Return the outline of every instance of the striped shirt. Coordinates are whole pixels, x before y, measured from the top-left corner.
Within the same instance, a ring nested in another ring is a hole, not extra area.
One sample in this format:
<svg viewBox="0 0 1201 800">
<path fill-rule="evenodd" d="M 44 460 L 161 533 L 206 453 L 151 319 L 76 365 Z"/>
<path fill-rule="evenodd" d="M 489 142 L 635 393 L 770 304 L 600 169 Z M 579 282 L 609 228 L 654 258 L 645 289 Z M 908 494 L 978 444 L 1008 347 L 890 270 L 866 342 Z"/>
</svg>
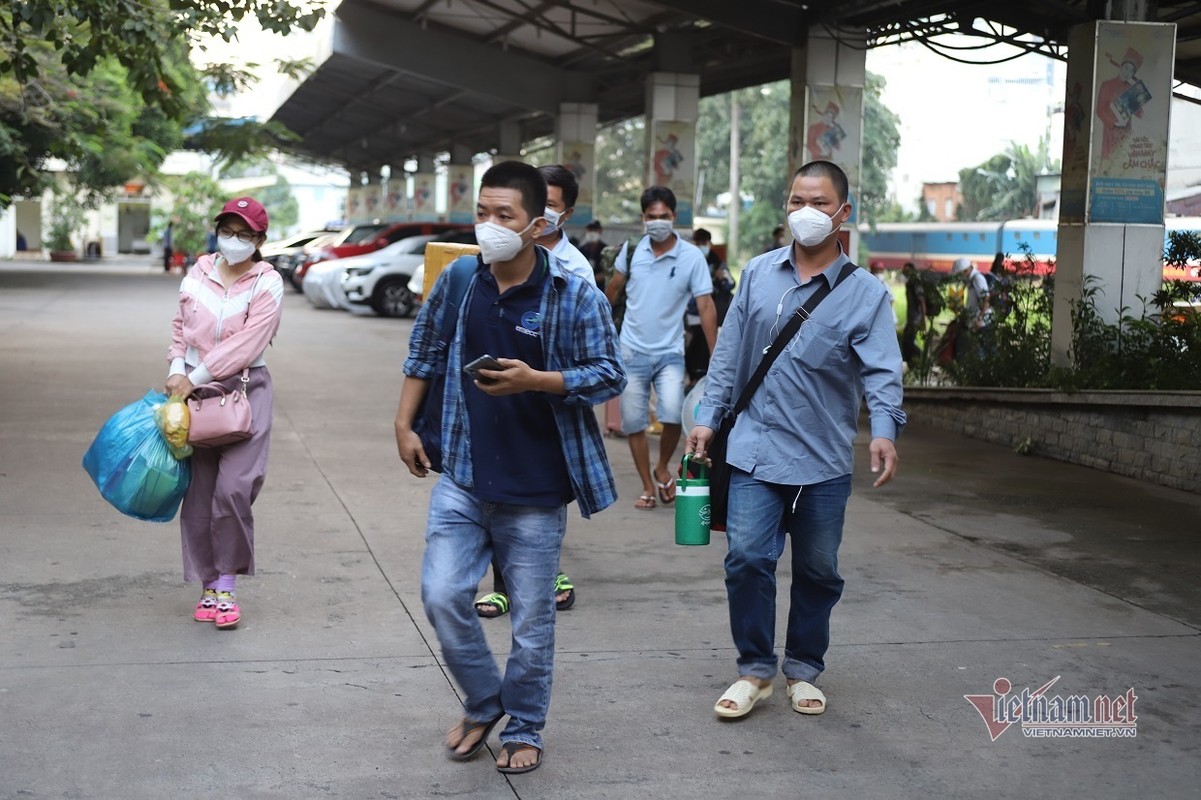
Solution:
<svg viewBox="0 0 1201 800">
<path fill-rule="evenodd" d="M 559 432 L 573 494 L 585 519 L 616 501 L 616 488 L 593 407 L 621 394 L 627 382 L 607 301 L 591 284 L 561 269 L 554 259 L 549 259 L 548 277 L 544 285 L 540 307 L 543 352 L 547 371 L 563 373 L 566 396 L 547 395 Z M 451 264 L 439 276 L 415 321 L 403 370 L 405 375 L 429 381 L 441 359 L 447 359 L 447 376 L 458 376 L 461 371 L 465 320 L 460 313 L 455 335 L 448 352 L 439 352 L 439 340 Z M 474 483 L 468 415 L 459 381 L 447 378 L 441 431 L 444 473 L 460 486 L 472 490 Z M 469 309 L 476 279 L 473 275 L 461 308 Z M 547 250 L 537 246 L 538 259 L 545 264 L 548 260 Z"/>
</svg>

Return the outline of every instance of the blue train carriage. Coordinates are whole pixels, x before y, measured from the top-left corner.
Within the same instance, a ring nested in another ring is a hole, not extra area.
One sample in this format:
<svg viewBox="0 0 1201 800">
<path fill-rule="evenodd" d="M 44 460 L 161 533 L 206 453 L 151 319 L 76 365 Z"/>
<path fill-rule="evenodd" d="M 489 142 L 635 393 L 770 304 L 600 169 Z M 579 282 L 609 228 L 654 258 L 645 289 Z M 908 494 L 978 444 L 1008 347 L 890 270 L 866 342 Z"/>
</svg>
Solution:
<svg viewBox="0 0 1201 800">
<path fill-rule="evenodd" d="M 866 224 L 860 226 L 861 239 L 869 249 L 872 263 L 879 263 L 889 269 L 897 269 L 910 260 L 919 268 L 947 273 L 957 258 L 967 258 L 982 272 L 989 272 L 996 253 L 1001 252 L 1014 259 L 1022 257 L 1021 243 L 1029 245 L 1039 273 L 1045 272 L 1055 254 L 1057 238 L 1057 222 L 1050 220 L 1025 219 L 986 222 L 918 223 L 879 223 L 873 230 Z"/>
<path fill-rule="evenodd" d="M 1055 220 L 1017 219 L 1000 222 L 906 223 L 879 223 L 873 229 L 867 224 L 860 225 L 860 234 L 870 253 L 871 263 L 878 263 L 889 269 L 897 269 L 910 260 L 920 268 L 947 273 L 956 259 L 966 257 L 982 272 L 989 271 L 996 253 L 1001 251 L 1012 261 L 1024 261 L 1023 245 L 1028 247 L 1038 275 L 1046 272 L 1056 255 L 1058 224 Z M 1174 230 L 1201 232 L 1201 217 L 1177 217 L 1166 220 L 1165 247 L 1168 233 Z M 1164 267 L 1164 279 L 1201 280 L 1201 265 L 1194 264 L 1183 268 Z"/>
</svg>

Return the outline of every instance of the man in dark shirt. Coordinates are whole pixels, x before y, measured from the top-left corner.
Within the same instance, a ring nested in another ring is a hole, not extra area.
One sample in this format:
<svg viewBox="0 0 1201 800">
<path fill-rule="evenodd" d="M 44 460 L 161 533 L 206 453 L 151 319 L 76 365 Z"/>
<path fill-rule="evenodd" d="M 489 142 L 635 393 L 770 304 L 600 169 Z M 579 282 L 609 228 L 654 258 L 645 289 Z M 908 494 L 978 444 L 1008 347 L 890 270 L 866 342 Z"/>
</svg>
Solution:
<svg viewBox="0 0 1201 800">
<path fill-rule="evenodd" d="M 717 325 L 721 325 L 732 300 L 735 284 L 723 260 L 713 248 L 711 232 L 704 228 L 698 228 L 693 231 L 692 241 L 704 255 L 709 268 L 713 287 L 712 297 L 715 309 Z M 703 330 L 696 301 L 694 297 L 689 302 L 686 312 L 686 335 L 685 364 L 689 386 L 693 385 L 707 372 L 710 358 L 710 352 Z"/>
<path fill-rule="evenodd" d="M 579 245 L 578 249 L 592 265 L 596 282 L 603 292 L 604 284 L 604 272 L 601 260 L 601 255 L 606 245 L 603 239 L 603 232 L 602 223 L 598 220 L 594 219 L 585 226 L 585 234 L 583 242 Z"/>
<path fill-rule="evenodd" d="M 546 183 L 535 167 L 512 161 L 494 166 L 483 175 L 476 214 L 480 256 L 454 262 L 438 279 L 414 324 L 395 427 L 399 455 L 413 476 L 425 477 L 432 465 L 412 424 L 433 376 L 442 370 L 446 376 L 442 427 L 442 476 L 432 488 L 422 569 L 422 603 L 439 639 L 446 664 L 463 691 L 464 718 L 446 734 L 447 757 L 461 762 L 479 754 L 491 729 L 508 715 L 496 768 L 503 773 L 527 772 L 540 766 L 553 669 L 555 614 L 554 584 L 566 525 L 566 504 L 574 500 L 586 517 L 616 500 L 616 489 L 592 406 L 619 395 L 627 382 L 605 298 L 581 277 L 563 271 L 545 249 L 533 243 L 545 229 Z M 511 598 L 512 642 L 504 674 L 498 670 L 473 604 L 473 596 L 495 552 Z M 474 267 L 464 298 L 448 301 L 450 276 Z M 440 337 L 450 302 L 459 302 L 455 336 L 447 347 Z M 484 355 L 495 356 L 496 367 L 465 374 L 465 365 Z"/>
</svg>

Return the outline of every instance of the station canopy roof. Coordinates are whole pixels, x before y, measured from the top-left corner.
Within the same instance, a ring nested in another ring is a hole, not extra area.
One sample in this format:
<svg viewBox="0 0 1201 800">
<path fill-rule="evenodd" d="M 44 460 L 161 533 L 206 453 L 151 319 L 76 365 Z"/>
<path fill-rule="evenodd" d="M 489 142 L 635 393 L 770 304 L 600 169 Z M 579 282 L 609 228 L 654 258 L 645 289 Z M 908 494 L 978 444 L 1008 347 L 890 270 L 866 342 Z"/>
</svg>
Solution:
<svg viewBox="0 0 1201 800">
<path fill-rule="evenodd" d="M 1107 3 L 1094 0 L 707 0 L 346 0 L 337 8 L 331 52 L 272 117 L 301 137 L 291 148 L 305 155 L 363 170 L 457 147 L 476 153 L 496 149 L 500 123 L 519 125 L 523 142 L 552 133 L 561 102 L 596 102 L 600 124 L 643 113 L 649 72 L 697 72 L 703 97 L 788 77 L 793 45 L 804 42 L 810 28 L 841 37 L 840 31 L 860 31 L 858 43 L 873 47 L 916 39 L 947 55 L 984 62 L 990 56 L 938 46 L 938 34 L 967 33 L 1064 59 L 1069 28 L 1101 16 Z M 1201 86 L 1201 2 L 1152 2 L 1157 21 L 1178 23 L 1176 80 Z"/>
</svg>

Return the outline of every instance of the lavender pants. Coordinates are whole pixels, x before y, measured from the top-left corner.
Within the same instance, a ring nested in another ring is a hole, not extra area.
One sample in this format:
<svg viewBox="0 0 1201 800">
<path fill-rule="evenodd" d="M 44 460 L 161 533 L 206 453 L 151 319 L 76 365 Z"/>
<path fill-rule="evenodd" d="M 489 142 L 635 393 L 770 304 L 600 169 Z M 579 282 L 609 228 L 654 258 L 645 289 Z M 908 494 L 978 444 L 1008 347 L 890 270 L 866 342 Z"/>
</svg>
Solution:
<svg viewBox="0 0 1201 800">
<path fill-rule="evenodd" d="M 252 437 L 239 442 L 216 448 L 197 448 L 191 458 L 192 480 L 184 499 L 180 515 L 184 581 L 213 581 L 221 574 L 254 574 L 254 522 L 251 507 L 265 480 L 272 423 L 273 397 L 271 377 L 266 367 L 254 367 L 249 372 L 248 396 L 252 411 Z M 229 390 L 240 389 L 240 374 L 220 382 Z"/>
</svg>

